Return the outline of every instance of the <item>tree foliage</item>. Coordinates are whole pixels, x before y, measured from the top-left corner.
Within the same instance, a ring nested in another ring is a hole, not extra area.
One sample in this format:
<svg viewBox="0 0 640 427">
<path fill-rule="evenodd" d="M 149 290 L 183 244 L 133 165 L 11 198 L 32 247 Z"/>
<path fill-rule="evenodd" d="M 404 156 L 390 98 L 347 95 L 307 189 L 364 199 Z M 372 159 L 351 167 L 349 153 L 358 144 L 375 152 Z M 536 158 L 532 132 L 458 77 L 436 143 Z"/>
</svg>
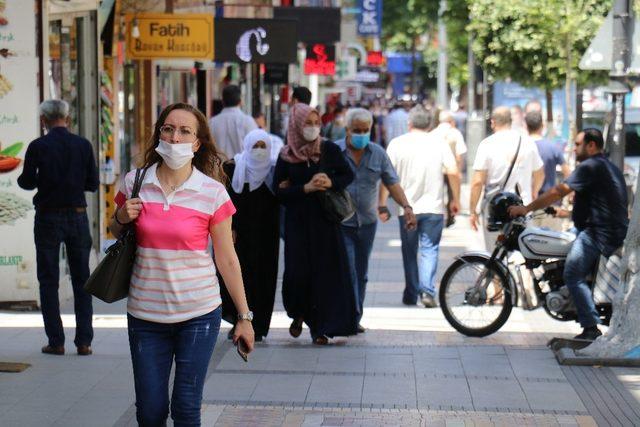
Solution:
<svg viewBox="0 0 640 427">
<path fill-rule="evenodd" d="M 577 73 L 579 60 L 597 31 L 611 7 L 611 0 L 528 0 L 524 2 L 509 0 L 470 0 L 470 22 L 467 28 L 474 36 L 473 50 L 477 61 L 490 76 L 496 79 L 512 78 L 527 86 L 535 86 L 551 89 L 561 87 L 568 75 L 583 81 L 593 78 L 593 74 L 583 72 Z"/>
</svg>

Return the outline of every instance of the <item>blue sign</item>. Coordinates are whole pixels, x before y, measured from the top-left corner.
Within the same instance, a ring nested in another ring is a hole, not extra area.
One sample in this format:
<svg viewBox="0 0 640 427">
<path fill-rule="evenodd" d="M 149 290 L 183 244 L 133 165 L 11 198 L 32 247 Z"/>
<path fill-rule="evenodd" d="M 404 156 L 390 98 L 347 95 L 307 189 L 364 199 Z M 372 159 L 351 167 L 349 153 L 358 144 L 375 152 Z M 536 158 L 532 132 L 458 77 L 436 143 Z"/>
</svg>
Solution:
<svg viewBox="0 0 640 427">
<path fill-rule="evenodd" d="M 358 18 L 358 34 L 361 36 L 380 36 L 382 24 L 382 0 L 358 0 L 358 4 L 360 11 Z"/>
</svg>

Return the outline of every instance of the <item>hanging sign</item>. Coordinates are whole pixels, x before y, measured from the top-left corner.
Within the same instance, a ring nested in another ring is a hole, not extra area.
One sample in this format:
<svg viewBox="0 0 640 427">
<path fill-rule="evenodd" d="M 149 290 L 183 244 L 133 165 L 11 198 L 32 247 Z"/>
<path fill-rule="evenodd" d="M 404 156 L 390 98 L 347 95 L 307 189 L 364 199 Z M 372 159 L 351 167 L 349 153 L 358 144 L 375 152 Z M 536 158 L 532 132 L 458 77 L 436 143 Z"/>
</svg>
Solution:
<svg viewBox="0 0 640 427">
<path fill-rule="evenodd" d="M 371 51 L 367 52 L 367 65 L 372 66 L 378 67 L 383 65 L 384 63 L 384 57 L 382 52 L 380 51 Z"/>
<path fill-rule="evenodd" d="M 320 43 L 313 44 L 307 45 L 307 53 L 304 65 L 304 73 L 308 75 L 312 74 L 323 75 L 336 75 L 335 45 L 327 45 Z"/>
<path fill-rule="evenodd" d="M 215 51 L 215 60 L 221 62 L 260 63 L 297 63 L 297 23 L 291 20 L 224 18 L 215 21 L 216 42 Z"/>
<path fill-rule="evenodd" d="M 358 0 L 358 5 L 360 12 L 358 15 L 358 34 L 362 36 L 380 36 L 382 24 L 382 0 Z"/>
<path fill-rule="evenodd" d="M 202 14 L 127 14 L 125 18 L 126 22 L 126 34 L 127 58 L 132 59 L 200 59 L 211 60 L 214 56 L 214 20 L 212 15 Z"/>
</svg>

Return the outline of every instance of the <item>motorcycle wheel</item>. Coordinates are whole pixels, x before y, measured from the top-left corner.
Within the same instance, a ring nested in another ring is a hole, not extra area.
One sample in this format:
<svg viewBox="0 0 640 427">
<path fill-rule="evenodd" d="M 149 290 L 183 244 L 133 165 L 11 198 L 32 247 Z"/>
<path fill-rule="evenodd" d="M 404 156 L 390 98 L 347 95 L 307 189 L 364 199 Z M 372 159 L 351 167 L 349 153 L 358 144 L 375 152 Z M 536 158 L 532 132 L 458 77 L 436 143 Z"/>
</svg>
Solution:
<svg viewBox="0 0 640 427">
<path fill-rule="evenodd" d="M 503 271 L 495 265 L 489 265 L 489 260 L 483 257 L 474 255 L 465 255 L 458 258 L 446 271 L 441 282 L 439 292 L 439 300 L 441 309 L 449 324 L 462 334 L 474 337 L 482 337 L 487 336 L 499 330 L 507 321 L 513 308 L 513 304 L 508 279 Z"/>
</svg>

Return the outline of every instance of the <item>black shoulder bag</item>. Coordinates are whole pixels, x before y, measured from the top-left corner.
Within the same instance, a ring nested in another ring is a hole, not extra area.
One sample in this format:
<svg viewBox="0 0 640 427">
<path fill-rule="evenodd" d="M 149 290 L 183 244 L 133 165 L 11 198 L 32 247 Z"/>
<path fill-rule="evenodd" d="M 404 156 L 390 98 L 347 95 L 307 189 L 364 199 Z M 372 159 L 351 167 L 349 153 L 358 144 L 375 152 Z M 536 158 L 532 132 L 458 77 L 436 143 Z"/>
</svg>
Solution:
<svg viewBox="0 0 640 427">
<path fill-rule="evenodd" d="M 134 225 L 131 223 L 125 225 L 117 241 L 106 250 L 106 255 L 93 272 L 84 286 L 85 291 L 103 301 L 109 303 L 115 302 L 128 296 L 129 289 L 133 267 L 136 255 L 136 242 Z M 134 183 L 132 189 L 131 198 L 135 198 L 138 196 L 147 168 L 142 169 L 137 169 Z"/>
<path fill-rule="evenodd" d="M 324 191 L 319 191 L 316 193 L 324 213 L 325 218 L 329 221 L 335 223 L 340 223 L 352 217 L 356 211 L 350 195 L 346 189 L 338 190 L 331 188 Z M 320 171 L 328 174 L 325 164 L 326 144 L 331 142 L 323 141 L 322 144 L 319 166 Z"/>
</svg>

